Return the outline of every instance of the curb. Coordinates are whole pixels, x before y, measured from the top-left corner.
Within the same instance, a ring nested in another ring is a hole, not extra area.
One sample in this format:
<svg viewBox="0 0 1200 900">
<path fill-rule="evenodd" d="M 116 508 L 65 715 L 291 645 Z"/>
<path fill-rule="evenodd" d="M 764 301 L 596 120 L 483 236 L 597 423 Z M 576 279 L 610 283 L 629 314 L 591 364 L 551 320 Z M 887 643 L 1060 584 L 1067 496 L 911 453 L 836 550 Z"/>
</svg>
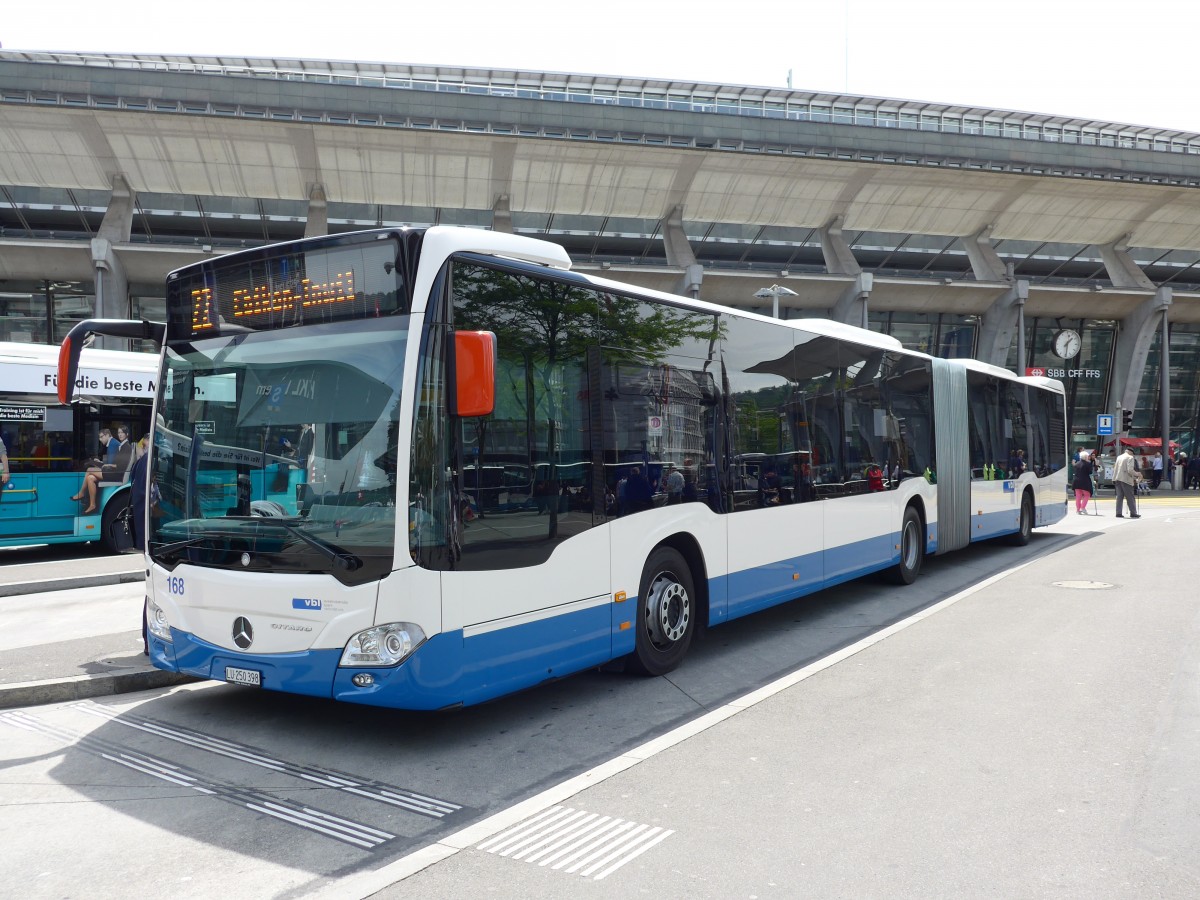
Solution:
<svg viewBox="0 0 1200 900">
<path fill-rule="evenodd" d="M 38 581 L 7 583 L 0 583 L 0 597 L 13 596 L 61 590 L 66 590 L 97 586 L 102 586 L 141 582 L 145 582 L 145 570 L 130 571 L 49 579 Z"/>
<path fill-rule="evenodd" d="M 56 703 L 172 686 L 197 681 L 192 676 L 151 668 L 140 671 L 77 676 L 39 681 L 0 685 L 0 709 Z"/>
</svg>

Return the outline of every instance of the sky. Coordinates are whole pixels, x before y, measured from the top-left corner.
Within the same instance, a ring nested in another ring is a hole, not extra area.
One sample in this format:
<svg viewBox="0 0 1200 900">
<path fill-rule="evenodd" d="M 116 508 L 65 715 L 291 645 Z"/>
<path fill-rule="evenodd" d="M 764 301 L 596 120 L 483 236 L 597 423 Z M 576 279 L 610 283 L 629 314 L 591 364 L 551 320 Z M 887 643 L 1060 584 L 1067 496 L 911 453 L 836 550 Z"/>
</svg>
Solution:
<svg viewBox="0 0 1200 900">
<path fill-rule="evenodd" d="M 184 4 L 174 0 L 59 0 L 36 2 L 7 1 L 0 7 L 0 45 L 9 50 L 90 51 L 362 61 L 571 72 L 780 87 L 799 89 L 972 105 L 1200 132 L 1200 103 L 1196 99 L 1195 45 L 1200 6 L 1195 0 L 993 0 L 989 2 L 938 0 L 767 0 L 666 2 L 647 0 L 459 0 L 425 3 L 420 0 L 338 0 L 321 4 L 308 0 L 213 0 Z"/>
</svg>

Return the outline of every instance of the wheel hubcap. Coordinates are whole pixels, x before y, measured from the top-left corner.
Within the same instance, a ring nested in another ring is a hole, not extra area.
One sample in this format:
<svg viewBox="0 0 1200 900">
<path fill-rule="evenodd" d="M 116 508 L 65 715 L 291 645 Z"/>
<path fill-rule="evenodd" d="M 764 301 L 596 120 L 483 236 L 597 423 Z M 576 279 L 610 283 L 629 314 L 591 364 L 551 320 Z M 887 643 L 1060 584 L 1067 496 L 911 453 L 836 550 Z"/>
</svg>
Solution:
<svg viewBox="0 0 1200 900">
<path fill-rule="evenodd" d="M 647 626 L 652 640 L 657 644 L 669 644 L 680 640 L 686 632 L 690 619 L 690 599 L 685 589 L 666 573 L 657 577 L 652 584 L 647 599 L 646 610 Z"/>
</svg>

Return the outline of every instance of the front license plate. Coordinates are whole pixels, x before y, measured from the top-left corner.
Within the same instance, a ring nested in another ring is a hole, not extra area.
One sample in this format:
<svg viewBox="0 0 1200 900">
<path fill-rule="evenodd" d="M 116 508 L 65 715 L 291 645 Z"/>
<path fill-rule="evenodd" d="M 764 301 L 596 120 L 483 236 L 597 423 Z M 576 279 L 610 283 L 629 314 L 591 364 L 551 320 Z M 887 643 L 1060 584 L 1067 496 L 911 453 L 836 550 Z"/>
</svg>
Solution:
<svg viewBox="0 0 1200 900">
<path fill-rule="evenodd" d="M 232 667 L 225 667 L 225 678 L 227 682 L 252 686 L 261 686 L 261 673 L 258 671 Z"/>
</svg>

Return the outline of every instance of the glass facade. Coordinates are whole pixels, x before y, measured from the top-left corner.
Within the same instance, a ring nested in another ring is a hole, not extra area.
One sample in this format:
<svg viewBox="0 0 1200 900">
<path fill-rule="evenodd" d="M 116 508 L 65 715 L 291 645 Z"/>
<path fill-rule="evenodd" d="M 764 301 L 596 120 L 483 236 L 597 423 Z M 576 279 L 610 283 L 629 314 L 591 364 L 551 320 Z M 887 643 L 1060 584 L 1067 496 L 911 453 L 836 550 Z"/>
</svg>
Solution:
<svg viewBox="0 0 1200 900">
<path fill-rule="evenodd" d="M 1062 381 L 1066 390 L 1067 419 L 1071 451 L 1094 447 L 1096 443 L 1096 416 L 1109 412 L 1107 398 L 1111 395 L 1113 362 L 1116 346 L 1117 322 L 1110 320 L 1025 317 L 1026 358 L 1021 369 L 1037 368 Z M 1055 336 L 1062 330 L 1074 330 L 1080 335 L 1081 349 L 1073 359 L 1065 360 L 1055 354 L 1053 346 Z M 1018 366 L 1018 349 L 1015 342 L 1010 349 L 1006 367 L 1016 371 Z"/>
<path fill-rule="evenodd" d="M 1200 448 L 1200 325 L 1187 323 L 1170 326 L 1170 438 L 1180 443 L 1189 456 L 1194 456 Z M 1134 428 L 1149 436 L 1157 436 L 1161 430 L 1162 412 L 1161 370 L 1161 330 L 1155 336 L 1149 351 L 1139 393 L 1139 405 L 1134 414 Z"/>
<path fill-rule="evenodd" d="M 76 322 L 93 314 L 94 298 L 91 294 L 81 293 L 74 285 L 64 289 L 51 282 L 37 290 L 26 292 L 0 292 L 0 341 L 23 343 L 58 343 Z"/>
</svg>

